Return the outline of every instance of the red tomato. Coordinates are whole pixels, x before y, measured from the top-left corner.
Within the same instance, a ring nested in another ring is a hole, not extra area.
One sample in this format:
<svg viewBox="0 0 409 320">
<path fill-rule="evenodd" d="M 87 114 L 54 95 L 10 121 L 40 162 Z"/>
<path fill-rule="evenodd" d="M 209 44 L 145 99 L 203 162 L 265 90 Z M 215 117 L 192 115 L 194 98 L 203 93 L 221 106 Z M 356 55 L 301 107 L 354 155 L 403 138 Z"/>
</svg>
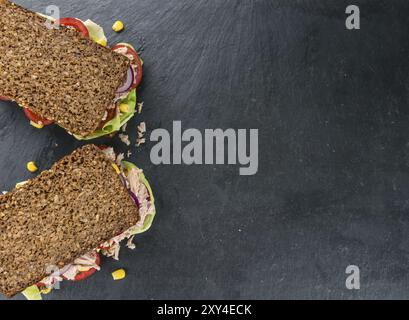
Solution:
<svg viewBox="0 0 409 320">
<path fill-rule="evenodd" d="M 98 269 L 92 268 L 87 271 L 81 272 L 77 274 L 74 280 L 75 281 L 80 281 L 85 279 L 89 277 L 94 274 L 97 270 Z M 96 255 L 96 262 L 95 260 L 96 265 L 100 266 L 101 261 L 100 260 L 100 256 L 97 252 Z"/>
<path fill-rule="evenodd" d="M 29 109 L 25 107 L 23 109 L 25 114 L 29 120 L 34 122 L 38 124 L 41 122 L 41 124 L 45 125 L 49 125 L 53 123 L 53 121 L 43 118 L 39 116 Z"/>
<path fill-rule="evenodd" d="M 86 38 L 89 38 L 89 32 L 87 28 L 81 20 L 74 18 L 63 18 L 56 21 L 56 24 L 59 25 L 67 26 L 75 28 L 78 31 Z"/>
<path fill-rule="evenodd" d="M 132 84 L 131 90 L 137 88 L 142 80 L 143 71 L 142 66 L 142 62 L 138 54 L 134 49 L 129 46 L 125 44 L 118 44 L 113 47 L 112 48 L 113 51 L 124 54 L 126 57 L 127 55 L 130 59 L 136 73 L 133 85 Z M 124 53 L 117 51 L 121 51 L 124 50 Z"/>
<path fill-rule="evenodd" d="M 36 283 L 36 285 L 40 290 L 45 289 L 47 288 L 46 284 L 40 281 L 41 282 Z M 55 282 L 56 281 L 52 281 L 52 286 Z"/>
<path fill-rule="evenodd" d="M 0 101 L 8 101 L 10 100 L 6 97 L 0 96 Z"/>
</svg>

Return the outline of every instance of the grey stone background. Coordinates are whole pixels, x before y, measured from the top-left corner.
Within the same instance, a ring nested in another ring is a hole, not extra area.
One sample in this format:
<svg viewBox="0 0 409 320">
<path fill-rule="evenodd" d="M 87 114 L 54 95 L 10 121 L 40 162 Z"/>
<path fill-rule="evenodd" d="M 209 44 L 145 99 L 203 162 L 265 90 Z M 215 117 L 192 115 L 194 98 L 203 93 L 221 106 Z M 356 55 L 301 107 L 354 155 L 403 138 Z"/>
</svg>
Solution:
<svg viewBox="0 0 409 320">
<path fill-rule="evenodd" d="M 159 127 L 171 129 L 173 120 L 181 120 L 184 128 L 259 128 L 260 154 L 259 172 L 256 176 L 240 177 L 236 166 L 153 166 L 149 159 L 150 143 L 134 152 L 132 160 L 144 169 L 156 193 L 158 214 L 152 230 L 136 238 L 136 251 L 124 249 L 119 262 L 104 259 L 102 271 L 80 283 L 62 283 L 62 290 L 53 292 L 47 299 L 174 299 L 303 298 L 307 299 L 408 298 L 409 212 L 409 81 L 409 5 L 407 1 L 354 1 L 362 12 L 361 31 L 346 31 L 345 24 L 347 1 L 299 0 L 211 0 L 207 1 L 169 0 L 42 0 L 38 1 L 18 0 L 21 5 L 42 12 L 48 4 L 58 4 L 63 15 L 93 20 L 105 27 L 111 44 L 125 40 L 144 50 L 145 76 L 138 98 L 146 103 L 142 115 L 132 121 L 129 130 L 134 141 L 138 122 L 146 119 L 148 130 Z M 26 161 L 35 160 L 43 170 L 81 144 L 56 126 L 38 130 L 29 126 L 21 110 L 9 103 L 0 103 L 0 188 L 8 191 L 16 182 L 32 177 L 25 169 Z M 361 268 L 361 290 L 352 292 L 345 288 L 345 268 L 352 263 Z M 120 267 L 126 268 L 128 275 L 124 281 L 114 283 L 109 272 Z M 115 35 L 109 27 L 118 19 L 124 20 L 126 31 Z M 116 138 L 96 141 L 115 146 L 118 151 L 126 150 L 125 146 Z"/>
</svg>

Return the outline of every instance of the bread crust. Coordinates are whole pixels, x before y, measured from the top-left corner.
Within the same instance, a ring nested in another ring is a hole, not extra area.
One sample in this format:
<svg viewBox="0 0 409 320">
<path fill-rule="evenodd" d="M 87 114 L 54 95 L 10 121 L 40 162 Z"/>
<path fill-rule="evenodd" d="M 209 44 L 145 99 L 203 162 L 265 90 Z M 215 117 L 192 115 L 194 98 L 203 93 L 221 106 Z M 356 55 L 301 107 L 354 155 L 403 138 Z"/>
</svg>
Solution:
<svg viewBox="0 0 409 320">
<path fill-rule="evenodd" d="M 47 27 L 47 20 L 37 14 L 8 1 L 0 0 L 0 96 L 4 96 L 31 110 L 42 117 L 54 121 L 71 133 L 86 137 L 95 132 L 102 120 L 107 109 L 112 107 L 117 90 L 125 81 L 130 63 L 128 58 L 85 38 L 73 28 L 63 27 L 51 29 Z"/>
<path fill-rule="evenodd" d="M 15 189 L 5 195 L 0 196 L 0 291 L 9 297 L 40 281 L 48 275 L 47 271 L 50 266 L 62 267 L 128 229 L 139 221 L 139 212 L 106 156 L 95 145 L 87 145 L 60 160 L 49 170 L 43 172 L 19 189 Z"/>
</svg>

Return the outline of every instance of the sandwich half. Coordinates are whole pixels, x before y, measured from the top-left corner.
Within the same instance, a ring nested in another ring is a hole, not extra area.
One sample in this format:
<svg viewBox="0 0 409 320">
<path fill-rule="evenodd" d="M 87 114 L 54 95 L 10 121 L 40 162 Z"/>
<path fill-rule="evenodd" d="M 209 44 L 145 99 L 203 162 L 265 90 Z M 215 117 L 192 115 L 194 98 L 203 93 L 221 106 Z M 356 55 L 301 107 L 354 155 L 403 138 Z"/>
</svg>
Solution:
<svg viewBox="0 0 409 320">
<path fill-rule="evenodd" d="M 134 235 L 146 231 L 151 225 L 155 212 L 154 200 L 152 191 L 141 170 L 129 162 L 125 162 L 116 156 L 112 148 L 101 148 L 94 145 L 86 145 L 60 160 L 49 170 L 42 172 L 38 177 L 17 185 L 13 191 L 0 196 L 0 291 L 9 298 L 20 292 L 24 292 L 28 298 L 38 297 L 41 291 L 46 293 L 63 280 L 80 280 L 90 275 L 100 268 L 100 254 L 118 259 L 119 249 L 121 240 L 128 239 L 128 247 L 133 248 L 132 240 Z"/>
<path fill-rule="evenodd" d="M 74 18 L 63 18 L 56 21 L 49 17 L 32 12 L 6 0 L 0 0 L 0 96 L 4 100 L 14 101 L 21 106 L 33 125 L 39 128 L 54 123 L 62 127 L 77 138 L 83 140 L 91 139 L 116 132 L 134 115 L 136 100 L 136 89 L 142 78 L 142 60 L 130 44 L 119 44 L 111 48 L 106 47 L 106 38 L 101 27 L 89 20 L 84 22 Z"/>
</svg>

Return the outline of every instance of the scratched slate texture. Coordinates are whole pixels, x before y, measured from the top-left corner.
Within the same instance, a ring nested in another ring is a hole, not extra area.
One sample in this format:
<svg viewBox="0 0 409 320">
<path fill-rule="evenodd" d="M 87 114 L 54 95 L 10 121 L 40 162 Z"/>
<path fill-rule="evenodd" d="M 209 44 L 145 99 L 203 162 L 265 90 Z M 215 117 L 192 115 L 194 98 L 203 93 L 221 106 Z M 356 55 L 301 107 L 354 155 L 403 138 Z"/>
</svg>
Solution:
<svg viewBox="0 0 409 320">
<path fill-rule="evenodd" d="M 43 12 L 48 4 L 59 5 L 62 16 L 90 18 L 105 27 L 111 43 L 128 41 L 141 51 L 145 64 L 145 77 L 138 96 L 145 104 L 143 114 L 132 121 L 128 129 L 134 142 L 138 122 L 146 120 L 149 132 L 156 127 L 171 130 L 173 120 L 181 120 L 183 128 L 254 128 L 259 129 L 259 170 L 256 176 L 239 176 L 238 166 L 154 166 L 148 158 L 152 143 L 138 149 L 132 147 L 134 162 L 143 167 L 155 190 L 158 213 L 153 229 L 136 238 L 136 250 L 122 249 L 119 262 L 104 259 L 102 271 L 81 283 L 64 282 L 61 289 L 44 298 L 49 299 L 288 299 L 376 299 L 409 298 L 409 38 L 409 3 L 405 1 L 353 1 L 361 8 L 361 31 L 347 31 L 345 27 L 345 9 L 350 1 L 264 0 L 195 0 L 65 0 L 18 0 L 21 5 Z M 26 161 L 35 160 L 43 170 L 81 144 L 56 126 L 38 130 L 29 126 L 21 110 L 10 103 L 0 103 L 0 189 L 8 190 L 17 182 L 33 176 L 25 170 Z M 345 268 L 353 263 L 361 269 L 361 290 L 352 292 L 345 288 Z M 114 283 L 109 272 L 124 267 L 128 273 L 126 280 Z M 116 18 L 125 22 L 126 31 L 116 35 L 109 29 Z M 128 149 L 116 138 L 96 140 L 124 151 Z"/>
</svg>

